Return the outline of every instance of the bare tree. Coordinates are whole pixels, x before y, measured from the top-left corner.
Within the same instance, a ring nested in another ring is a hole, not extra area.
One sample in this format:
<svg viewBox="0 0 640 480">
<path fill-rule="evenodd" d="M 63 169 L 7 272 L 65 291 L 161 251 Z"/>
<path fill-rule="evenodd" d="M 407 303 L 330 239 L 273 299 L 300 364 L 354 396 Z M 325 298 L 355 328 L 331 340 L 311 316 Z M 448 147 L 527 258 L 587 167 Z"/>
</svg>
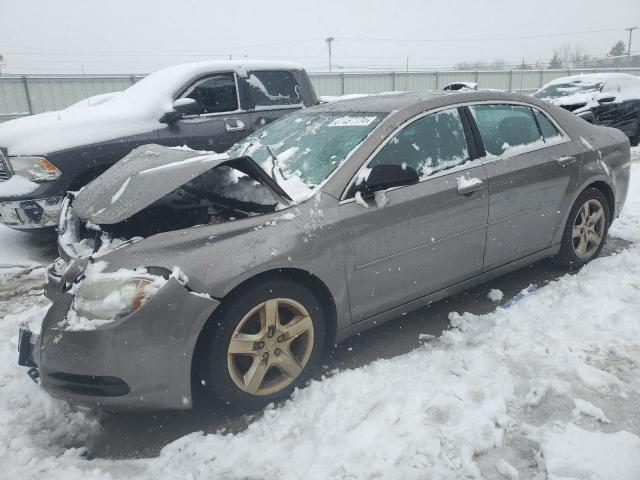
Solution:
<svg viewBox="0 0 640 480">
<path fill-rule="evenodd" d="M 4 60 L 4 58 L 2 54 L 0 54 L 0 75 L 2 72 L 2 68 Z"/>
<path fill-rule="evenodd" d="M 488 67 L 487 63 L 483 61 L 479 61 L 471 62 L 463 61 L 455 64 L 454 67 L 455 70 L 486 70 Z"/>
<path fill-rule="evenodd" d="M 589 54 L 584 48 L 579 45 L 576 45 L 571 59 L 572 63 L 574 67 L 578 67 L 590 58 Z"/>
<path fill-rule="evenodd" d="M 532 68 L 532 66 L 526 63 L 525 64 L 525 59 L 523 58 L 521 63 L 516 66 L 515 69 L 518 70 L 531 70 Z"/>
<path fill-rule="evenodd" d="M 560 56 L 562 60 L 562 67 L 565 68 L 569 68 L 570 66 L 571 54 L 571 45 L 569 44 L 563 44 L 560 49 Z"/>
</svg>

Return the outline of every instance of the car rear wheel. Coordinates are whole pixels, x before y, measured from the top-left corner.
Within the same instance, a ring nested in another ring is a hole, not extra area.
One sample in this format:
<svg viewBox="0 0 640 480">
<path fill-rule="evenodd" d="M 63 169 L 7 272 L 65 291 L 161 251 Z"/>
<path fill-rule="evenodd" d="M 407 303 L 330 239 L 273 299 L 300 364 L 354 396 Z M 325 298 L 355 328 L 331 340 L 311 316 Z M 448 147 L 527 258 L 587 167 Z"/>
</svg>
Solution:
<svg viewBox="0 0 640 480">
<path fill-rule="evenodd" d="M 611 218 L 607 199 L 601 191 L 590 187 L 578 197 L 570 213 L 564 232 L 560 252 L 554 259 L 559 264 L 570 269 L 577 269 L 598 256 L 604 246 Z"/>
<path fill-rule="evenodd" d="M 201 375 L 205 385 L 215 394 L 234 405 L 250 409 L 259 408 L 269 403 L 283 399 L 290 395 L 294 388 L 301 386 L 309 379 L 322 354 L 325 325 L 323 307 L 310 290 L 304 286 L 291 281 L 279 279 L 267 282 L 258 282 L 224 302 L 202 347 L 205 351 L 201 358 Z"/>
</svg>

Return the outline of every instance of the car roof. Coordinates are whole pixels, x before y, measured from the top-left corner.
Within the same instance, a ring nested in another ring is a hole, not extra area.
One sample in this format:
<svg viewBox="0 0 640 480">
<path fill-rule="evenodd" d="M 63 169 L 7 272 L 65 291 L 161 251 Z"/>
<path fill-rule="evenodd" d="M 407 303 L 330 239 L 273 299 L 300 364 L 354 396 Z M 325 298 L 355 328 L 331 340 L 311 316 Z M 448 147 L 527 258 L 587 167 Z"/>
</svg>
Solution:
<svg viewBox="0 0 640 480">
<path fill-rule="evenodd" d="M 522 101 L 530 103 L 536 103 L 531 97 L 518 94 L 495 90 L 459 91 L 439 91 L 424 92 L 393 92 L 369 95 L 324 103 L 306 110 L 307 113 L 316 112 L 375 112 L 401 114 L 406 111 L 424 110 L 454 104 L 478 101 Z"/>
<path fill-rule="evenodd" d="M 629 78 L 640 81 L 638 76 L 625 73 L 611 72 L 602 72 L 598 73 L 588 73 L 556 78 L 544 85 L 545 87 L 550 85 L 568 83 L 582 80 L 586 80 L 598 82 L 603 82 L 607 80 L 618 78 Z"/>
</svg>

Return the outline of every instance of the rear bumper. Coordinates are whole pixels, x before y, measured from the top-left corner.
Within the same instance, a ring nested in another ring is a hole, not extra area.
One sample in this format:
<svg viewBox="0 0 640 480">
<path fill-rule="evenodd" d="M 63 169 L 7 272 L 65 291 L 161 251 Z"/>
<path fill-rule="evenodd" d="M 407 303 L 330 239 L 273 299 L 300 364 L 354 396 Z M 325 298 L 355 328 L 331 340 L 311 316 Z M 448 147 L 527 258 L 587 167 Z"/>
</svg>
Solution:
<svg viewBox="0 0 640 480">
<path fill-rule="evenodd" d="M 14 229 L 27 230 L 42 228 L 54 227 L 58 225 L 61 208 L 62 196 L 54 196 L 45 198 L 33 199 L 0 199 L 0 223 Z"/>
<path fill-rule="evenodd" d="M 123 318 L 91 330 L 67 330 L 59 325 L 65 318 L 73 300 L 73 295 L 58 288 L 54 303 L 43 320 L 41 334 L 34 346 L 30 359 L 37 364 L 41 384 L 52 396 L 77 404 L 114 410 L 141 410 L 186 409 L 192 407 L 191 382 L 192 359 L 197 339 L 204 325 L 219 304 L 216 300 L 192 294 L 175 279 L 170 279 L 151 299 L 135 312 Z"/>
</svg>

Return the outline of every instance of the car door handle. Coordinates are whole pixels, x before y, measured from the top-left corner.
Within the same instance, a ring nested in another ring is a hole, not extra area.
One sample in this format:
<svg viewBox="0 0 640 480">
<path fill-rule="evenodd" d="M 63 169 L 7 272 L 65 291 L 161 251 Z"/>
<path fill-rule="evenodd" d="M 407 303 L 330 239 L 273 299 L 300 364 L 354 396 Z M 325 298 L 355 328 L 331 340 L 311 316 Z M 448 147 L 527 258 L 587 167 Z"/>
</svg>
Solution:
<svg viewBox="0 0 640 480">
<path fill-rule="evenodd" d="M 470 182 L 465 185 L 458 185 L 457 192 L 461 195 L 470 195 L 477 191 L 484 189 L 484 182 L 476 178 L 474 182 Z"/>
<path fill-rule="evenodd" d="M 244 123 L 240 120 L 235 119 L 235 125 L 230 125 L 229 123 L 225 122 L 225 128 L 226 132 L 233 132 L 244 131 L 245 127 Z"/>
<path fill-rule="evenodd" d="M 572 156 L 566 156 L 556 159 L 557 164 L 560 166 L 565 167 L 575 162 L 576 158 Z"/>
</svg>

